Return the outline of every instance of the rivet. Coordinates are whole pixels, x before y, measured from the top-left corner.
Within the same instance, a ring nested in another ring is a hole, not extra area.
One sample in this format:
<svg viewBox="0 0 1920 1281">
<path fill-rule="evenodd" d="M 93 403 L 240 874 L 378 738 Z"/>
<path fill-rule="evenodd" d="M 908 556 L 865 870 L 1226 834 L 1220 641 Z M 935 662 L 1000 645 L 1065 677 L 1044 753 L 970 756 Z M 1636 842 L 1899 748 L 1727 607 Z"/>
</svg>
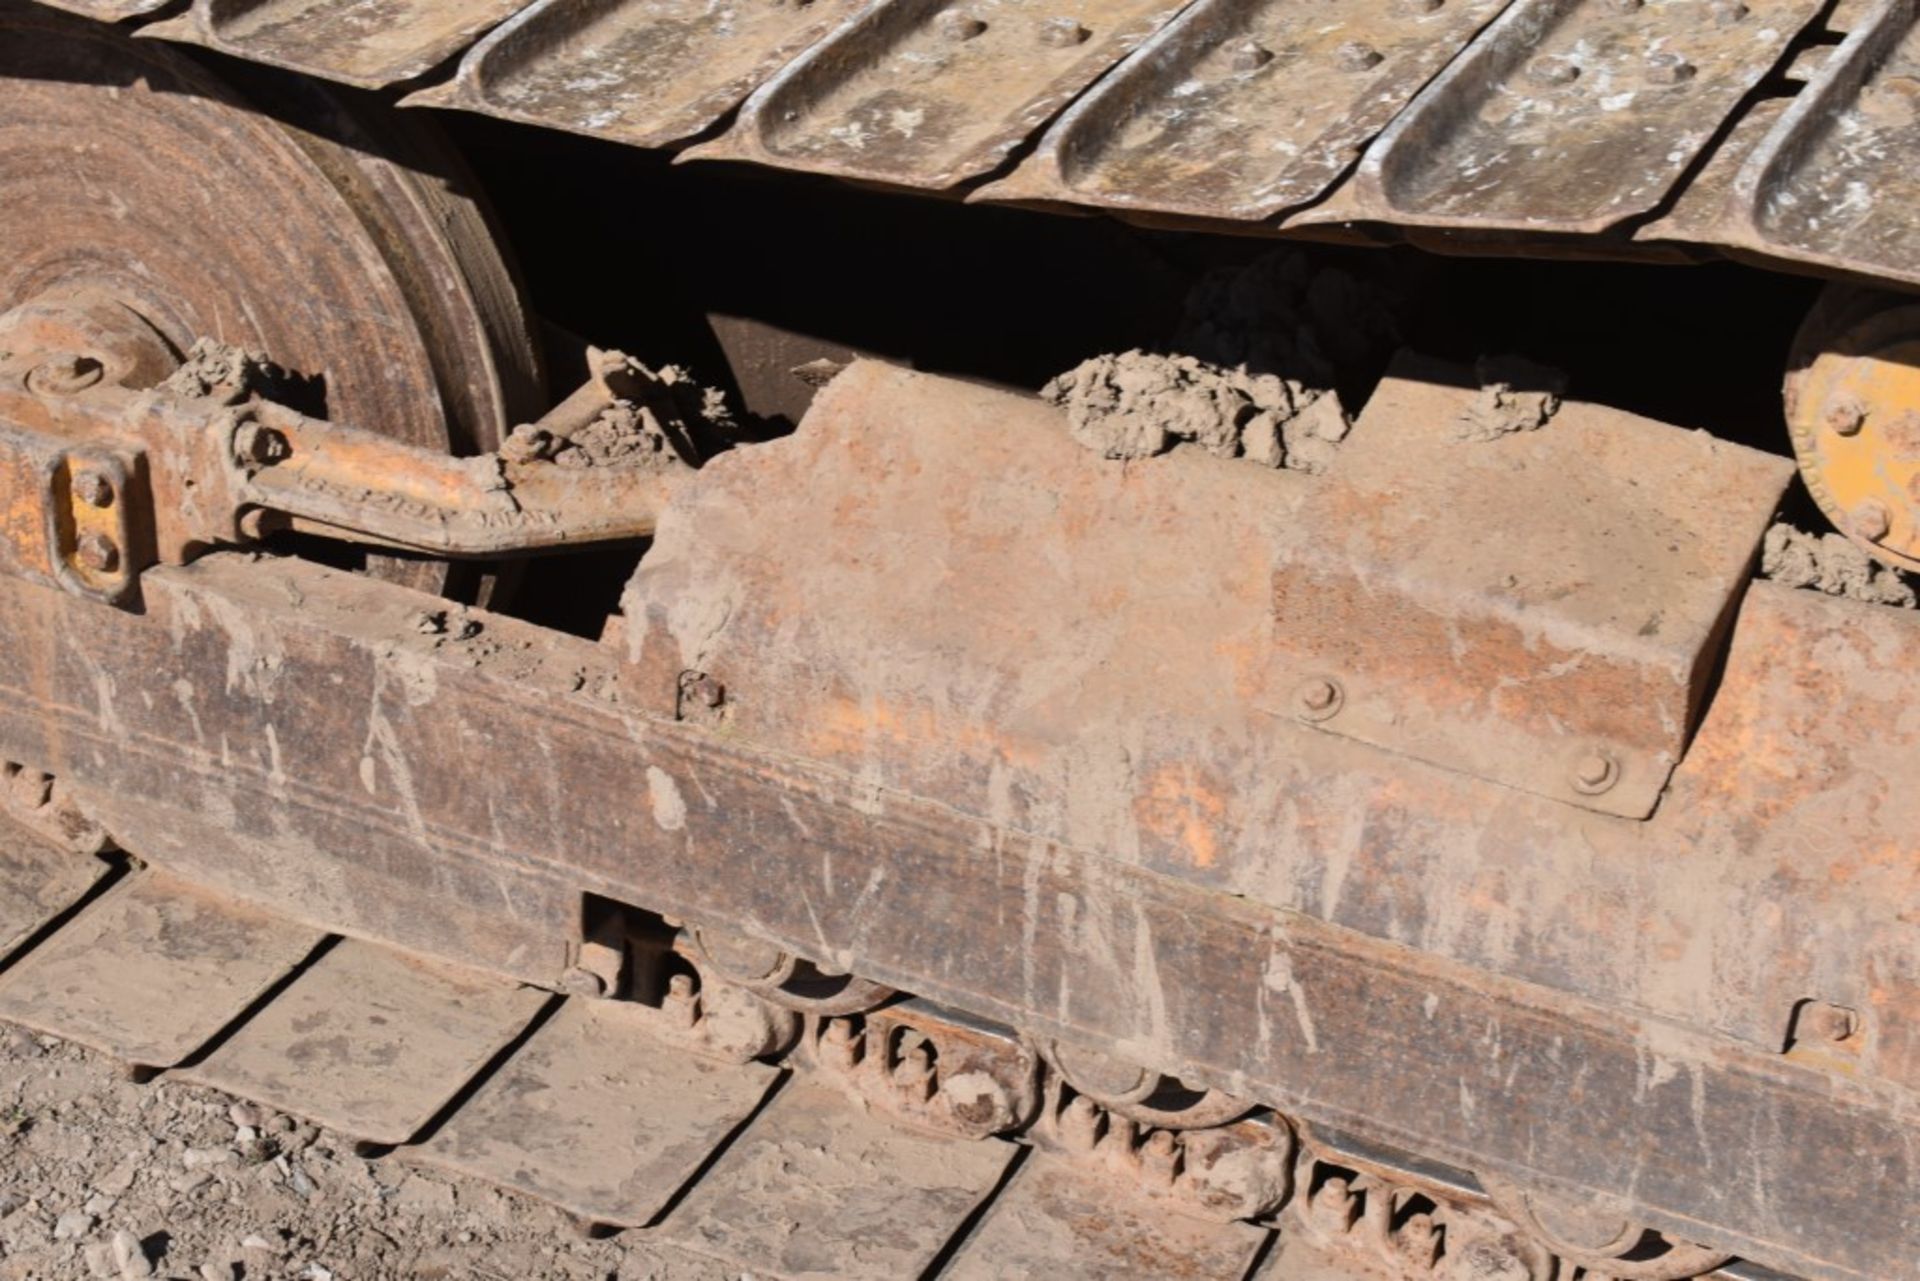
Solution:
<svg viewBox="0 0 1920 1281">
<path fill-rule="evenodd" d="M 1582 756 L 1576 763 L 1571 775 L 1571 782 L 1576 790 L 1588 795 L 1598 795 L 1612 788 L 1618 780 L 1619 770 L 1616 760 L 1609 754 L 1599 751 L 1592 751 Z"/>
<path fill-rule="evenodd" d="M 1859 1029 L 1858 1014 L 1850 1008 L 1822 1001 L 1813 1001 L 1804 1006 L 1796 1028 L 1798 1040 L 1823 1040 L 1831 1042 L 1843 1042 L 1853 1037 Z"/>
<path fill-rule="evenodd" d="M 935 19 L 935 27 L 943 36 L 956 41 L 970 40 L 982 34 L 987 28 L 986 22 L 973 15 L 957 10 L 945 10 Z"/>
<path fill-rule="evenodd" d="M 97 471 L 88 470 L 80 473 L 73 482 L 73 492 L 80 501 L 91 507 L 104 508 L 111 506 L 114 500 L 114 488 L 108 479 Z"/>
<path fill-rule="evenodd" d="M 1851 532 L 1868 542 L 1877 543 L 1887 537 L 1891 527 L 1891 513 L 1884 503 L 1876 499 L 1867 499 L 1856 505 L 1849 514 L 1849 527 Z"/>
<path fill-rule="evenodd" d="M 1362 41 L 1349 41 L 1339 45 L 1334 54 L 1336 65 L 1343 70 L 1354 72 L 1368 70 L 1378 65 L 1383 59 L 1383 55 L 1376 49 Z"/>
<path fill-rule="evenodd" d="M 1528 79 L 1543 85 L 1558 86 L 1572 83 L 1581 74 L 1579 66 L 1567 58 L 1549 55 L 1535 58 L 1528 66 L 1525 73 Z"/>
<path fill-rule="evenodd" d="M 1303 681 L 1295 690 L 1295 704 L 1300 718 L 1311 721 L 1321 721 L 1330 718 L 1340 710 L 1344 700 L 1344 692 L 1338 681 L 1328 677 L 1314 677 Z"/>
<path fill-rule="evenodd" d="M 76 545 L 75 559 L 83 567 L 95 573 L 112 574 L 118 566 L 120 557 L 119 550 L 112 540 L 97 532 L 90 532 L 81 536 Z"/>
<path fill-rule="evenodd" d="M 1040 37 L 1042 44 L 1054 48 L 1066 48 L 1076 46 L 1087 41 L 1091 35 L 1090 30 L 1070 17 L 1055 17 L 1047 20 L 1041 24 Z"/>
<path fill-rule="evenodd" d="M 1683 56 L 1673 52 L 1662 52 L 1651 55 L 1648 59 L 1645 75 L 1650 83 L 1669 86 L 1680 84 L 1693 78 L 1698 69 Z"/>
<path fill-rule="evenodd" d="M 1251 72 L 1259 69 L 1273 60 L 1274 56 L 1272 51 L 1252 40 L 1246 40 L 1234 48 L 1230 61 L 1233 70 L 1241 72 Z"/>
<path fill-rule="evenodd" d="M 1865 407 L 1855 400 L 1849 399 L 1836 404 L 1830 408 L 1824 420 L 1827 429 L 1843 437 L 1855 436 L 1862 430 L 1867 414 Z"/>
</svg>

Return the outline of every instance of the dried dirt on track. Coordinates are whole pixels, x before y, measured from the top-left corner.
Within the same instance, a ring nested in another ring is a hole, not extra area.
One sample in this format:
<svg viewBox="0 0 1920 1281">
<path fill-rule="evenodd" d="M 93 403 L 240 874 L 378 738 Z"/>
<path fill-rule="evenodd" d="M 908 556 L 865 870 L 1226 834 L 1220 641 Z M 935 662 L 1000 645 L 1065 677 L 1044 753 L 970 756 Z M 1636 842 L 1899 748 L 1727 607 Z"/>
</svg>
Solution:
<svg viewBox="0 0 1920 1281">
<path fill-rule="evenodd" d="M 584 1240 L 558 1212 L 475 1182 L 416 1169 L 394 1156 L 365 1161 L 339 1136 L 165 1077 L 142 1086 L 126 1079 L 113 1061 L 70 1044 L 0 1025 L 0 1281 L 144 1278 L 219 1281 L 735 1281 L 740 1271 L 649 1243 L 641 1233 Z"/>
</svg>

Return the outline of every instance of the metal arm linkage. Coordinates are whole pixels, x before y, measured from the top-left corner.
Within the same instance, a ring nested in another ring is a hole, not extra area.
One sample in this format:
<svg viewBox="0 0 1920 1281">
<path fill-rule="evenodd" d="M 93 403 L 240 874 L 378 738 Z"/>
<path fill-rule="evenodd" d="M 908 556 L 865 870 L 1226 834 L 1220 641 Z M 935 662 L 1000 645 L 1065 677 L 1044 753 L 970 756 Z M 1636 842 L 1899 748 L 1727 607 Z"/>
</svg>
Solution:
<svg viewBox="0 0 1920 1281">
<path fill-rule="evenodd" d="M 518 428 L 498 452 L 460 459 L 355 427 L 313 418 L 270 399 L 274 370 L 260 357 L 203 341 L 183 363 L 141 318 L 113 300 L 81 295 L 36 301 L 0 317 L 0 570 L 59 584 L 84 595 L 119 603 L 149 564 L 184 564 L 211 546 L 244 545 L 283 529 L 446 558 L 496 558 L 649 537 L 669 491 L 697 462 L 697 449 L 677 407 L 672 372 L 657 375 L 619 353 L 593 351 L 590 381 L 539 422 Z"/>
</svg>

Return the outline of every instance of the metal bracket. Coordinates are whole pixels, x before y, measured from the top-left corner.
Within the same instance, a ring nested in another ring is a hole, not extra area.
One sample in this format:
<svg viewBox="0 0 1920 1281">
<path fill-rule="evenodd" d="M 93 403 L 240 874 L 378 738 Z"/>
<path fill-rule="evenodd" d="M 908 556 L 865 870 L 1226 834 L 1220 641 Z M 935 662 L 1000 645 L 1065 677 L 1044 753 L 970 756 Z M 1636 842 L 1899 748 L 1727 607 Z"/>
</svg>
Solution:
<svg viewBox="0 0 1920 1281">
<path fill-rule="evenodd" d="M 1286 527 L 1272 583 L 1274 627 L 1268 710 L 1328 732 L 1600 812 L 1636 818 L 1650 814 L 1690 736 L 1722 628 L 1747 579 L 1756 549 L 1793 471 L 1788 461 L 1596 405 L 1566 404 L 1553 417 L 1486 437 L 1486 393 L 1469 370 L 1403 356 L 1371 399 L 1329 478 L 1305 499 Z"/>
</svg>

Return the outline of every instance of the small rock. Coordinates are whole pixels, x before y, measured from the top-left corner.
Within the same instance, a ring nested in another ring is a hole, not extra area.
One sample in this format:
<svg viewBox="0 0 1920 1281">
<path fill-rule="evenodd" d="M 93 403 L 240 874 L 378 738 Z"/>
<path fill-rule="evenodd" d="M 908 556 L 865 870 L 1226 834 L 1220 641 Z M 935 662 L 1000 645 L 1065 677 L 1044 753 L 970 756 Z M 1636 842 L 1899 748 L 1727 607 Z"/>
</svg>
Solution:
<svg viewBox="0 0 1920 1281">
<path fill-rule="evenodd" d="M 126 1153 L 113 1169 L 96 1181 L 94 1186 L 99 1192 L 115 1197 L 123 1195 L 131 1189 L 138 1172 L 147 1160 L 147 1152 L 137 1150 Z"/>
<path fill-rule="evenodd" d="M 258 1129 L 263 1121 L 260 1110 L 252 1104 L 243 1101 L 233 1103 L 228 1110 L 229 1120 L 239 1129 Z"/>
<path fill-rule="evenodd" d="M 178 1175 L 168 1181 L 168 1187 L 178 1195 L 187 1195 L 212 1181 L 214 1176 L 210 1170 L 202 1168 Z"/>
<path fill-rule="evenodd" d="M 182 1164 L 191 1169 L 228 1163 L 232 1158 L 233 1154 L 225 1148 L 189 1148 L 182 1154 Z"/>
<path fill-rule="evenodd" d="M 237 1273 L 233 1264 L 208 1262 L 200 1265 L 197 1271 L 201 1281 L 236 1281 Z"/>
<path fill-rule="evenodd" d="M 113 1258 L 110 1242 L 95 1242 L 84 1247 L 83 1259 L 90 1275 L 99 1278 L 111 1278 L 117 1273 L 117 1266 Z"/>
<path fill-rule="evenodd" d="M 94 1228 L 96 1220 L 91 1214 L 79 1210 L 63 1213 L 56 1219 L 53 1231 L 53 1236 L 56 1241 L 74 1240 L 84 1236 Z"/>
<path fill-rule="evenodd" d="M 254 1126 L 236 1126 L 235 1141 L 243 1147 L 257 1140 L 259 1136 L 258 1131 Z"/>
<path fill-rule="evenodd" d="M 242 1248 L 248 1250 L 256 1250 L 278 1254 L 282 1248 L 279 1243 L 271 1241 L 259 1234 L 250 1234 L 241 1241 Z"/>
<path fill-rule="evenodd" d="M 115 1231 L 111 1240 L 112 1253 L 123 1281 L 138 1281 L 153 1275 L 154 1267 L 141 1241 L 132 1233 L 123 1229 Z"/>
</svg>

